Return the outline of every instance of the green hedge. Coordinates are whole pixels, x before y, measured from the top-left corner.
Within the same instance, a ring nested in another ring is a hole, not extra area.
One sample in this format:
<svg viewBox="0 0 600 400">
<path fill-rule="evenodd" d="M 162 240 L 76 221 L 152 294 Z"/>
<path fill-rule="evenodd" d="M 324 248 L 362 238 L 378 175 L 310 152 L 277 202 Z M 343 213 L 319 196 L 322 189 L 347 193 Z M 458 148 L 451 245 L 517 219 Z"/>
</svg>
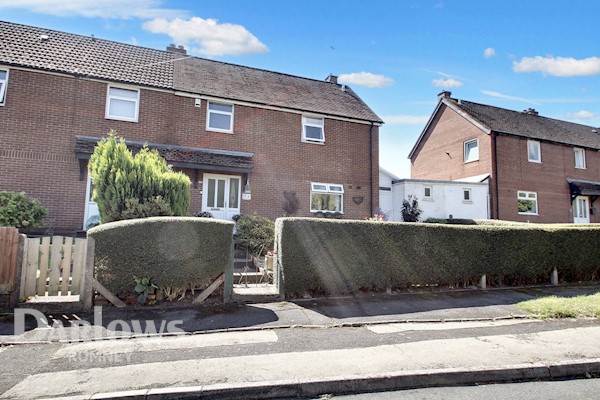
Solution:
<svg viewBox="0 0 600 400">
<path fill-rule="evenodd" d="M 388 286 L 404 288 L 414 285 L 464 285 L 477 282 L 481 275 L 486 274 L 490 283 L 505 284 L 517 284 L 549 282 L 552 270 L 556 267 L 562 279 L 570 281 L 600 279 L 600 226 L 503 224 L 499 225 L 455 225 L 312 219 L 308 218 L 281 218 L 276 221 L 276 243 L 279 260 L 283 268 L 286 294 L 301 294 L 305 292 L 337 294 L 354 293 L 360 290 L 383 290 Z"/>
<path fill-rule="evenodd" d="M 159 287 L 187 287 L 191 284 L 197 287 L 203 287 L 215 280 L 225 269 L 230 261 L 233 236 L 233 223 L 214 219 L 187 217 L 154 217 L 121 221 L 104 224 L 88 230 L 88 236 L 95 239 L 95 277 L 112 292 L 118 294 L 133 291 L 134 285 L 133 276 L 148 277 Z"/>
</svg>

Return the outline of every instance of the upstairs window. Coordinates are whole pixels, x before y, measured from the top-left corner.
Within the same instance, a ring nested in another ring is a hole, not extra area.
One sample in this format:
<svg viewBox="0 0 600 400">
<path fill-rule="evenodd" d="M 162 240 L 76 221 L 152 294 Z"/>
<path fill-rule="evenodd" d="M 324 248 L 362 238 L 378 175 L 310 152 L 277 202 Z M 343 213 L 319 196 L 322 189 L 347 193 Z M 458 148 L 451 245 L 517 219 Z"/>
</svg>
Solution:
<svg viewBox="0 0 600 400">
<path fill-rule="evenodd" d="M 321 144 L 325 142 L 324 127 L 324 118 L 302 117 L 302 141 L 305 142 L 317 143 L 321 143 Z"/>
<path fill-rule="evenodd" d="M 227 104 L 211 102 L 208 102 L 207 119 L 207 130 L 220 132 L 231 133 L 233 132 L 233 122 L 234 108 L 232 104 Z"/>
<path fill-rule="evenodd" d="M 538 215 L 537 193 L 535 192 L 517 191 L 518 203 L 518 213 L 521 214 Z"/>
<path fill-rule="evenodd" d="M 343 194 L 344 192 L 343 185 L 335 184 L 315 183 L 311 183 L 311 212 L 343 212 Z"/>
<path fill-rule="evenodd" d="M 140 91 L 138 90 L 127 89 L 109 86 L 107 94 L 106 114 L 106 118 L 125 121 L 136 122 L 138 121 L 139 104 Z"/>
<path fill-rule="evenodd" d="M 5 100 L 5 96 L 7 87 L 8 79 L 8 71 L 6 70 L 0 70 L 0 104 L 4 104 Z"/>
<path fill-rule="evenodd" d="M 585 150 L 580 148 L 575 148 L 574 150 L 575 164 L 575 168 L 582 169 L 586 169 L 585 154 Z"/>
<path fill-rule="evenodd" d="M 531 140 L 527 140 L 528 154 L 528 161 L 530 162 L 541 163 L 541 149 L 540 142 Z"/>
<path fill-rule="evenodd" d="M 465 144 L 464 145 L 464 162 L 466 163 L 475 161 L 479 160 L 478 139 L 474 139 L 463 143 Z"/>
</svg>

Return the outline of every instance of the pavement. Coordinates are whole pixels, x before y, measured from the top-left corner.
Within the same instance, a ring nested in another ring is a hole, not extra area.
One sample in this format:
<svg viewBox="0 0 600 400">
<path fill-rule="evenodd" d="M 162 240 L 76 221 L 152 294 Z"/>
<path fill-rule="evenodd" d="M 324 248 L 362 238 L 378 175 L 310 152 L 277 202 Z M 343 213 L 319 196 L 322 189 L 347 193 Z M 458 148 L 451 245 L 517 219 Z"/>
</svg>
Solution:
<svg viewBox="0 0 600 400">
<path fill-rule="evenodd" d="M 552 322 L 540 322 L 514 306 L 520 301 L 551 295 L 567 297 L 600 292 L 600 286 L 537 287 L 495 290 L 460 290 L 441 292 L 402 293 L 327 299 L 308 299 L 270 303 L 214 305 L 199 307 L 118 309 L 108 306 L 94 313 L 45 315 L 50 327 L 37 327 L 34 318 L 27 318 L 27 332 L 14 336 L 14 321 L 0 322 L 0 359 L 18 354 L 20 348 L 51 353 L 51 358 L 58 367 L 20 376 L 0 398 L 126 398 L 130 399 L 193 398 L 230 399 L 310 397 L 330 393 L 368 392 L 420 387 L 600 376 L 600 322 L 596 320 Z M 358 343 L 336 346 L 333 338 L 356 335 Z M 228 353 L 193 353 L 212 346 L 221 349 L 231 345 L 233 349 Z M 287 336 L 289 343 L 311 338 L 304 347 L 283 346 Z M 72 363 L 78 359 L 108 361 L 104 363 Z M 163 354 L 165 359 L 142 358 L 144 354 Z M 249 350 L 249 346 L 264 349 L 257 353 Z M 132 354 L 140 359 L 130 363 Z M 117 361 L 118 356 L 131 358 Z M 189 357 L 180 356 L 189 351 Z"/>
</svg>

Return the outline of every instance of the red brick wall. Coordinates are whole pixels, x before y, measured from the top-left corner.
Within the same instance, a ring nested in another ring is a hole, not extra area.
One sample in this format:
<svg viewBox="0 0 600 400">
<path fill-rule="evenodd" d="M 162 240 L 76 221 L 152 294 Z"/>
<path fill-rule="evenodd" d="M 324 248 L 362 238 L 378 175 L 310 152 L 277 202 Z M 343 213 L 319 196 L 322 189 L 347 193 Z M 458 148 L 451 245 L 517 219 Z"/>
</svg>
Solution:
<svg viewBox="0 0 600 400">
<path fill-rule="evenodd" d="M 528 161 L 527 150 L 527 139 L 511 136 L 498 136 L 497 145 L 499 162 L 498 167 L 500 219 L 541 223 L 573 223 L 572 206 L 570 202 L 570 195 L 567 178 L 600 182 L 600 155 L 597 151 L 585 150 L 586 169 L 575 169 L 574 164 L 574 151 L 572 146 L 541 142 L 541 163 L 533 163 Z M 518 214 L 517 203 L 517 191 L 537 192 L 539 216 Z M 590 215 L 591 222 L 600 222 L 600 218 L 596 215 Z M 600 208 L 600 203 L 596 200 L 595 207 Z"/>
<path fill-rule="evenodd" d="M 454 180 L 470 176 L 488 173 L 492 176 L 490 183 L 492 217 L 507 220 L 542 223 L 573 223 L 573 217 L 567 178 L 600 182 L 600 153 L 596 151 L 586 150 L 586 170 L 576 169 L 574 165 L 574 155 L 572 146 L 541 142 L 541 153 L 542 163 L 529 163 L 527 153 L 527 139 L 504 135 L 496 136 L 497 178 L 493 165 L 493 137 L 486 134 L 450 108 L 443 104 L 413 156 L 411 177 L 415 179 Z M 539 216 L 518 214 L 517 191 L 537 192 Z M 479 138 L 479 161 L 471 163 L 463 163 L 463 142 L 476 137 Z M 496 177 L 499 184 L 498 201 L 498 215 L 496 211 Z M 590 215 L 591 222 L 600 222 L 600 215 Z M 600 210 L 600 199 L 593 205 Z"/>
<path fill-rule="evenodd" d="M 202 101 L 201 107 L 195 107 L 193 98 L 177 96 L 171 93 L 141 89 L 139 123 L 105 119 L 107 84 L 84 79 L 11 69 L 5 105 L 0 108 L 0 190 L 21 190 L 40 199 L 50 210 L 48 221 L 56 231 L 80 229 L 83 220 L 86 181 L 79 181 L 79 166 L 74 154 L 75 135 L 104 136 L 112 128 L 125 139 L 196 147 L 250 152 L 254 154 L 254 170 L 249 176 L 252 200 L 241 200 L 242 213 L 257 213 L 274 218 L 282 215 L 283 190 L 295 190 L 301 206 L 298 216 L 310 216 L 310 181 L 344 184 L 344 212 L 346 218 L 363 218 L 370 215 L 369 181 L 369 125 L 329 119 L 325 119 L 325 145 L 301 143 L 301 115 L 279 111 L 235 105 L 233 134 L 206 131 L 206 100 Z M 378 189 L 378 127 L 373 127 L 373 186 Z M 201 206 L 201 173 L 198 188 L 192 190 L 191 212 L 197 212 Z M 374 189 L 373 208 L 378 208 L 378 191 Z M 358 205 L 351 199 L 363 196 L 364 200 Z"/>
</svg>

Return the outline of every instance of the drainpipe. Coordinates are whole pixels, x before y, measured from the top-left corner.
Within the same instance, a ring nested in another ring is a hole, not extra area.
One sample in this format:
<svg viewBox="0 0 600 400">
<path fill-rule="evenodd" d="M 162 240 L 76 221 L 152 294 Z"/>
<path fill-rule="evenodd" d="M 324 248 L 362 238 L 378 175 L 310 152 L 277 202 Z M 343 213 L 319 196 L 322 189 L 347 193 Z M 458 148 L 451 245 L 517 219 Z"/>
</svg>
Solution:
<svg viewBox="0 0 600 400">
<path fill-rule="evenodd" d="M 499 211 L 499 181 L 498 172 L 497 149 L 497 136 L 495 132 L 492 132 L 493 154 L 494 173 L 495 187 L 495 215 L 496 219 L 500 220 Z"/>
<path fill-rule="evenodd" d="M 373 207 L 373 128 L 374 124 L 372 121 L 370 126 L 369 133 L 369 146 L 370 176 L 370 215 L 368 216 L 372 216 L 374 212 Z"/>
</svg>

